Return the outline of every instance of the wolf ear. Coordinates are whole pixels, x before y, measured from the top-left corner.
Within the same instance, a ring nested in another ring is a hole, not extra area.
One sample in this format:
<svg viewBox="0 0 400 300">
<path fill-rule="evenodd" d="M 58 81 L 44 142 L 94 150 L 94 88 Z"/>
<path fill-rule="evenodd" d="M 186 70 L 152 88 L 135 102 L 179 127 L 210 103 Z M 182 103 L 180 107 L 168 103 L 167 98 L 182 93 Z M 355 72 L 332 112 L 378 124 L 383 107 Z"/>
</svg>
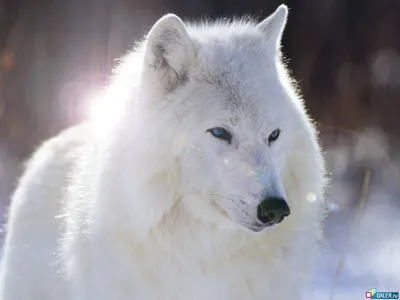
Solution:
<svg viewBox="0 0 400 300">
<path fill-rule="evenodd" d="M 180 18 L 173 14 L 167 14 L 158 20 L 153 26 L 147 36 L 145 50 L 145 61 L 146 67 L 150 74 L 152 82 L 161 84 L 165 90 L 170 90 L 180 83 L 187 79 L 187 73 L 190 66 L 194 62 L 195 56 L 195 48 L 193 42 L 189 36 L 184 24 Z"/>
<path fill-rule="evenodd" d="M 281 40 L 286 23 L 287 20 L 288 10 L 287 6 L 282 4 L 277 8 L 275 12 L 261 22 L 257 26 L 266 36 L 267 40 L 272 42 L 278 47 L 280 47 Z"/>
</svg>

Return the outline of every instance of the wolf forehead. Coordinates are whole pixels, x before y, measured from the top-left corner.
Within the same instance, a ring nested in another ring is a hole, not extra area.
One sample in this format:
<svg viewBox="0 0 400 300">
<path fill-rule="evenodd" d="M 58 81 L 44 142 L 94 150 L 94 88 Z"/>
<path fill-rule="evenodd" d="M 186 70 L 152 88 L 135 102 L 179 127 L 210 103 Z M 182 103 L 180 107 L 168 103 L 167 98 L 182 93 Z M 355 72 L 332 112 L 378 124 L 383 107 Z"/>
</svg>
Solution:
<svg viewBox="0 0 400 300">
<path fill-rule="evenodd" d="M 229 115 L 232 125 L 236 123 L 245 116 L 243 112 L 247 115 L 252 127 L 259 128 L 277 123 L 279 116 L 274 113 L 281 104 L 275 100 L 288 97 L 279 79 L 277 68 L 281 53 L 273 47 L 269 47 L 268 42 L 262 32 L 257 29 L 254 22 L 234 21 L 230 23 L 219 23 L 215 26 L 211 24 L 194 27 L 187 26 L 188 33 L 194 44 L 197 53 L 195 67 L 188 73 L 188 79 L 200 83 L 198 95 L 204 95 L 205 91 L 210 93 L 208 99 L 204 99 L 198 108 L 200 114 L 205 107 L 205 103 L 209 102 L 208 110 L 212 106 L 213 111 L 218 107 Z M 269 99 L 274 102 L 268 105 Z"/>
<path fill-rule="evenodd" d="M 196 50 L 197 70 L 195 79 L 216 85 L 223 85 L 230 84 L 234 88 L 242 91 L 240 84 L 247 82 L 246 78 L 252 78 L 257 75 L 260 80 L 266 79 L 275 66 L 275 60 L 280 53 L 274 49 L 271 50 L 267 41 L 260 30 L 256 28 L 254 23 L 236 22 L 223 24 L 218 23 L 216 26 L 209 25 L 202 27 L 187 27 L 189 36 L 192 40 Z"/>
<path fill-rule="evenodd" d="M 226 100 L 224 104 L 230 107 L 233 105 L 238 106 L 246 104 L 250 104 L 248 100 L 255 100 L 262 95 L 258 95 L 261 91 L 268 92 L 268 88 L 275 84 L 280 84 L 277 80 L 275 60 L 277 53 L 274 53 L 268 49 L 266 41 L 261 32 L 254 27 L 252 23 L 238 23 L 234 25 L 230 24 L 223 25 L 219 24 L 217 28 L 213 28 L 210 24 L 204 27 L 187 27 L 188 32 L 196 51 L 196 58 L 193 68 L 189 69 L 186 80 L 191 80 L 209 85 L 224 94 L 224 98 L 218 97 L 221 100 Z"/>
</svg>

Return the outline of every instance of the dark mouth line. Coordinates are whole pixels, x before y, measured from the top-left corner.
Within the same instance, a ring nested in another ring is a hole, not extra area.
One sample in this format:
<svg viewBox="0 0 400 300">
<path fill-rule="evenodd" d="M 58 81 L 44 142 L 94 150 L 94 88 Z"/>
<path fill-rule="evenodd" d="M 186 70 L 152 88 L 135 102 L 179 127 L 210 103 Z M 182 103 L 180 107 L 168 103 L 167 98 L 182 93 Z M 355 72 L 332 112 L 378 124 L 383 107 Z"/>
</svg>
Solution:
<svg viewBox="0 0 400 300">
<path fill-rule="evenodd" d="M 248 224 L 248 220 L 254 220 L 254 219 L 248 212 L 244 210 L 240 210 L 242 216 L 238 221 L 239 224 L 250 230 L 260 231 L 263 229 L 270 227 L 274 225 L 273 221 L 264 224 L 260 222 L 254 221 L 254 225 L 252 225 Z M 229 197 L 223 196 L 219 194 L 208 194 L 211 196 L 215 196 L 219 197 L 224 198 L 234 203 L 237 201 Z M 215 201 L 212 202 L 218 207 L 219 211 L 220 209 L 228 218 L 229 216 L 221 206 Z M 241 204 L 245 204 L 245 202 L 241 199 L 239 199 L 239 200 Z M 242 218 L 245 217 L 247 218 Z"/>
</svg>

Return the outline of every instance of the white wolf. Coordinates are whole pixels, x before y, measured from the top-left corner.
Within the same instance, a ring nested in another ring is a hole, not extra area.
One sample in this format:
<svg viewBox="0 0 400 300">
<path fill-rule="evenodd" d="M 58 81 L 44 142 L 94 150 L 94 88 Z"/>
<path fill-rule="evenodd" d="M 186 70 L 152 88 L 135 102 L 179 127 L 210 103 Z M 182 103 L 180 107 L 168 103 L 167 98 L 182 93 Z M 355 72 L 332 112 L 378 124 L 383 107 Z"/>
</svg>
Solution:
<svg viewBox="0 0 400 300">
<path fill-rule="evenodd" d="M 221 22 L 187 26 L 175 15 L 164 15 L 152 28 L 143 43 L 125 57 L 105 93 L 105 98 L 110 105 L 104 117 L 73 128 L 46 142 L 34 155 L 13 197 L 10 209 L 1 275 L 1 300 L 29 300 L 68 299 L 72 300 L 185 299 L 298 299 L 317 252 L 323 210 L 324 165 L 315 130 L 282 64 L 280 49 L 281 39 L 287 16 L 287 6 L 280 6 L 270 17 L 257 24 L 251 21 Z"/>
</svg>

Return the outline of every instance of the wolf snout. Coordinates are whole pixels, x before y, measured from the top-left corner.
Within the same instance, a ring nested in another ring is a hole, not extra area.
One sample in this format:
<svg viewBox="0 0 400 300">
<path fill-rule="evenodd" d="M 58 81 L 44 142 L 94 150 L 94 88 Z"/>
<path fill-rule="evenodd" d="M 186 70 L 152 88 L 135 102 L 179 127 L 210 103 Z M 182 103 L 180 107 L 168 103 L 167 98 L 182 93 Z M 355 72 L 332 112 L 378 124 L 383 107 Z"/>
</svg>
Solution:
<svg viewBox="0 0 400 300">
<path fill-rule="evenodd" d="M 285 199 L 277 197 L 267 197 L 258 205 L 257 210 L 257 216 L 258 220 L 265 224 L 272 225 L 281 223 L 284 218 L 290 215 L 290 209 Z"/>
</svg>

